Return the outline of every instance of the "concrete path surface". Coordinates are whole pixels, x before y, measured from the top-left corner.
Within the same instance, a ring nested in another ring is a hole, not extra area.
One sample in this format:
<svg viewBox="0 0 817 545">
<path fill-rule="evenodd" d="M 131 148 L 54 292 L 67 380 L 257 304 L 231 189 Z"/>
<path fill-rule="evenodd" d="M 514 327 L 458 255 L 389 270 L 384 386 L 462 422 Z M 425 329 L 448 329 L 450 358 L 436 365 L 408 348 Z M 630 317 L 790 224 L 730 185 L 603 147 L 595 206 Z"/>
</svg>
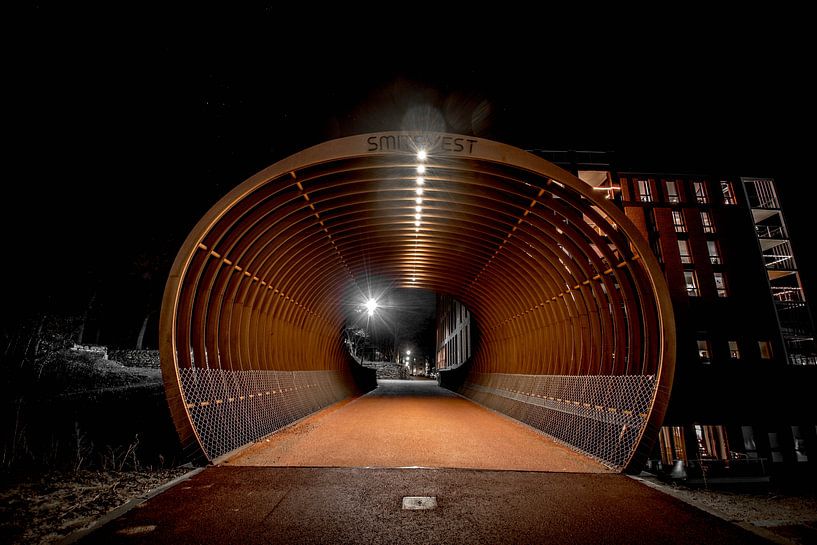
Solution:
<svg viewBox="0 0 817 545">
<path fill-rule="evenodd" d="M 769 542 L 622 475 L 460 470 L 317 468 L 210 467 L 78 541 L 83 545 L 140 544 L 151 545 L 220 544 L 418 544 L 500 544 L 717 545 L 755 545 Z M 435 496 L 438 506 L 431 510 L 402 510 L 402 498 L 408 496 Z"/>
<path fill-rule="evenodd" d="M 383 380 L 373 392 L 347 403 L 336 404 L 276 433 L 226 461 L 225 465 L 307 467 L 417 467 L 495 469 L 539 471 L 607 472 L 602 465 L 555 442 L 529 427 L 478 405 L 439 386 L 433 381 L 413 381 Z"/>
</svg>

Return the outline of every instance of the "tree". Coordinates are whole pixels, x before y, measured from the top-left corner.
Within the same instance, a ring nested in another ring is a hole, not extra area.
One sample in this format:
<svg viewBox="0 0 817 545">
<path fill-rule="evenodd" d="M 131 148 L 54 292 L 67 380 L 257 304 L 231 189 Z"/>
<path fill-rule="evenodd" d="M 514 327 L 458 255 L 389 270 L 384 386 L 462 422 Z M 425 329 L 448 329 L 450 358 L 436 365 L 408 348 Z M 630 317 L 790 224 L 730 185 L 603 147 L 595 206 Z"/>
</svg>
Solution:
<svg viewBox="0 0 817 545">
<path fill-rule="evenodd" d="M 344 336 L 351 354 L 357 358 L 359 349 L 363 347 L 366 342 L 368 335 L 364 329 L 357 327 L 348 327 L 344 329 Z"/>
</svg>

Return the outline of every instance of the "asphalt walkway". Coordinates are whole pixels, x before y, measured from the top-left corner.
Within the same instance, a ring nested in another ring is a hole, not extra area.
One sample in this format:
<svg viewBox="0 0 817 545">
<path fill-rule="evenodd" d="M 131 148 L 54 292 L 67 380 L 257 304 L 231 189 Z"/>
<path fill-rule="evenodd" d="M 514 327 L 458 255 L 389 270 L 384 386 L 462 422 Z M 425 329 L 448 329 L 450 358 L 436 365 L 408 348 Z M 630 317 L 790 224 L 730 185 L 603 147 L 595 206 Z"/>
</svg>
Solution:
<svg viewBox="0 0 817 545">
<path fill-rule="evenodd" d="M 746 531 L 622 475 L 461 470 L 317 468 L 210 467 L 78 541 L 81 545 L 140 544 L 151 545 L 220 544 L 448 544 L 505 544 L 708 545 L 753 545 L 770 543 Z M 429 510 L 404 510 L 401 501 L 406 496 L 436 497 L 437 508 Z"/>
<path fill-rule="evenodd" d="M 602 466 L 555 443 L 527 427 L 426 382 L 384 381 L 376 391 L 353 401 L 334 405 L 236 455 L 227 463 L 205 469 L 78 540 L 81 545 L 108 544 L 367 544 L 596 544 L 727 545 L 768 543 L 759 537 L 627 477 L 607 472 Z M 433 509 L 407 510 L 403 506 L 405 497 L 422 497 L 422 506 L 437 502 Z"/>
<path fill-rule="evenodd" d="M 535 471 L 607 472 L 602 465 L 551 440 L 533 429 L 505 416 L 486 409 L 437 385 L 435 381 L 382 380 L 376 390 L 350 402 L 337 404 L 302 420 L 296 424 L 250 447 L 227 461 L 224 465 L 303 467 L 364 467 L 395 468 L 408 467 L 494 469 Z"/>
</svg>

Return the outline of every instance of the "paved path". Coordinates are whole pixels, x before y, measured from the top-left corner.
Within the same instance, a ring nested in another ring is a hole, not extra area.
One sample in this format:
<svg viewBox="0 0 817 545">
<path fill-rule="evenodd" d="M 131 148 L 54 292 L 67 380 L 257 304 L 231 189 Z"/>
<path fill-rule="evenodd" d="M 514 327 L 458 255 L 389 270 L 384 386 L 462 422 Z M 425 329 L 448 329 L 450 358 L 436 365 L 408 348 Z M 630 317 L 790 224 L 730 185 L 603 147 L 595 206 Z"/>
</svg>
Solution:
<svg viewBox="0 0 817 545">
<path fill-rule="evenodd" d="M 607 472 L 603 466 L 549 439 L 532 429 L 507 417 L 488 410 L 439 386 L 433 381 L 413 381 L 383 380 L 373 392 L 349 402 L 335 405 L 275 434 L 227 461 L 224 465 L 307 467 L 414 467 L 524 470 L 533 471 Z"/>
<path fill-rule="evenodd" d="M 466 470 L 311 468 L 211 467 L 152 499 L 81 540 L 80 545 L 141 544 L 149 545 L 220 544 L 448 544 L 536 544 L 679 545 L 757 545 L 769 542 L 622 475 Z M 439 505 L 435 510 L 411 511 L 401 509 L 403 496 L 435 496 Z"/>
</svg>

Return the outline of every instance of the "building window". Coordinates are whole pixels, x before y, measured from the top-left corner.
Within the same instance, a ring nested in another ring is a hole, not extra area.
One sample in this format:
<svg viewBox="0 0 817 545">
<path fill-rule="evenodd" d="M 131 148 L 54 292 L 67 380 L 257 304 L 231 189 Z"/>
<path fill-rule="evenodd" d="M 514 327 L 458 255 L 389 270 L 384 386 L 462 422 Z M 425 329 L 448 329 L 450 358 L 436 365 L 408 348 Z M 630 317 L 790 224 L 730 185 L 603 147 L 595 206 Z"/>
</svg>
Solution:
<svg viewBox="0 0 817 545">
<path fill-rule="evenodd" d="M 660 239 L 656 237 L 651 239 L 650 244 L 651 242 L 651 247 L 655 256 L 659 263 L 664 263 L 661 247 Z"/>
<path fill-rule="evenodd" d="M 806 440 L 804 430 L 799 426 L 791 426 L 793 440 L 794 442 L 794 449 L 797 462 L 807 462 L 808 460 L 806 445 Z"/>
<path fill-rule="evenodd" d="M 698 281 L 697 276 L 695 271 L 684 271 L 685 280 L 686 286 L 686 290 L 689 296 L 696 297 L 700 295 Z"/>
<path fill-rule="evenodd" d="M 699 204 L 706 204 L 709 202 L 705 184 L 702 180 L 697 182 L 693 182 L 694 191 L 696 200 Z"/>
<path fill-rule="evenodd" d="M 703 339 L 699 339 L 697 342 L 698 355 L 699 359 L 702 363 L 710 363 L 710 344 L 708 340 Z"/>
<path fill-rule="evenodd" d="M 730 354 L 730 358 L 734 360 L 739 359 L 740 359 L 740 353 L 737 341 L 728 341 Z"/>
<path fill-rule="evenodd" d="M 761 359 L 772 359 L 772 349 L 770 341 L 758 341 L 758 345 Z"/>
<path fill-rule="evenodd" d="M 683 212 L 679 210 L 672 210 L 672 216 L 673 224 L 674 228 L 677 233 L 683 233 L 687 231 L 685 222 Z"/>
<path fill-rule="evenodd" d="M 701 211 L 700 214 L 704 233 L 708 233 L 711 234 L 716 232 L 712 218 L 711 213 L 707 211 Z"/>
<path fill-rule="evenodd" d="M 718 297 L 727 297 L 727 288 L 724 273 L 719 272 L 715 272 L 714 277 L 717 294 Z"/>
<path fill-rule="evenodd" d="M 641 202 L 651 202 L 653 201 L 651 189 L 649 180 L 637 180 L 638 190 L 639 194 L 639 198 Z"/>
<path fill-rule="evenodd" d="M 777 432 L 769 432 L 768 435 L 770 449 L 772 456 L 772 463 L 782 463 L 784 460 L 782 452 L 780 447 L 779 440 Z"/>
<path fill-rule="evenodd" d="M 757 447 L 754 435 L 754 430 L 752 426 L 741 426 L 742 433 L 744 446 L 746 453 L 747 459 L 758 459 Z"/>
<path fill-rule="evenodd" d="M 677 460 L 687 461 L 683 428 L 679 426 L 662 426 L 660 432 L 660 446 L 662 462 L 667 465 L 673 465 Z"/>
<path fill-rule="evenodd" d="M 729 460 L 729 445 L 726 431 L 723 426 L 696 425 L 694 426 L 698 447 L 699 459 L 708 459 Z"/>
<path fill-rule="evenodd" d="M 721 181 L 720 183 L 724 201 L 724 205 L 736 205 L 737 203 L 735 196 L 734 190 L 731 182 L 725 181 Z"/>
<path fill-rule="evenodd" d="M 680 256 L 681 263 L 688 264 L 694 263 L 690 252 L 688 240 L 679 239 L 677 242 Z"/>
<path fill-rule="evenodd" d="M 680 199 L 678 191 L 678 185 L 676 181 L 667 180 L 665 183 L 666 190 L 667 202 L 672 203 L 680 203 Z"/>
<path fill-rule="evenodd" d="M 707 241 L 707 247 L 710 259 L 711 264 L 718 265 L 722 264 L 722 260 L 720 254 L 718 244 L 716 241 Z"/>
<path fill-rule="evenodd" d="M 649 209 L 645 209 L 645 220 L 646 226 L 649 232 L 653 233 L 657 232 L 657 228 L 655 218 L 654 210 L 647 208 Z"/>
</svg>

